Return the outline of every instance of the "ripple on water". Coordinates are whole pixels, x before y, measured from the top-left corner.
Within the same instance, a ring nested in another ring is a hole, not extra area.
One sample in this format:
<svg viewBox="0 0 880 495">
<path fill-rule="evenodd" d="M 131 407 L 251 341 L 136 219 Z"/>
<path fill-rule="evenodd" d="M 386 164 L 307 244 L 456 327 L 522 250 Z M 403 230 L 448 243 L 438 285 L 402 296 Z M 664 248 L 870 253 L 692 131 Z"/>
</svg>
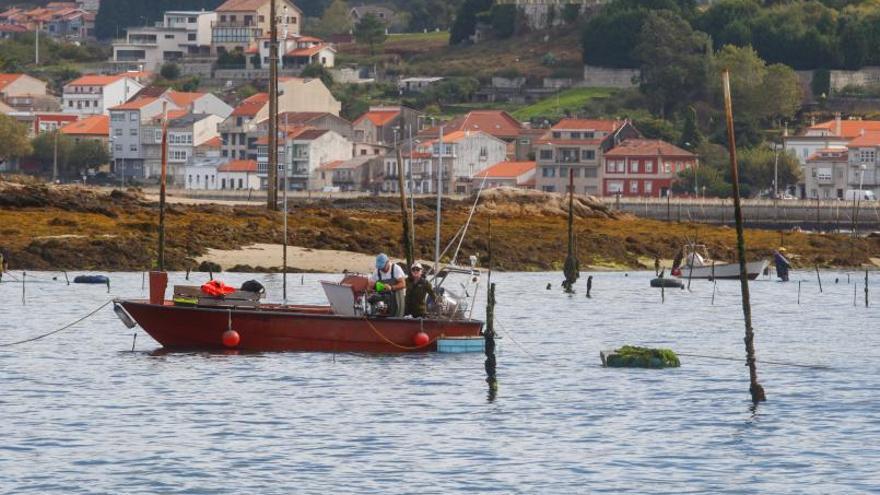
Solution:
<svg viewBox="0 0 880 495">
<path fill-rule="evenodd" d="M 498 355 L 500 388 L 496 402 L 488 403 L 482 355 L 369 356 L 365 355 L 154 353 L 158 345 L 141 332 L 131 354 L 132 336 L 108 309 L 76 328 L 22 347 L 0 349 L 0 439 L 0 488 L 10 493 L 458 493 L 785 493 L 872 492 L 880 488 L 880 383 L 879 298 L 868 308 L 852 305 L 852 285 L 831 282 L 846 275 L 825 273 L 821 295 L 812 272 L 796 273 L 792 279 L 801 281 L 801 303 L 797 305 L 797 285 L 758 281 L 751 285 L 760 377 L 770 400 L 753 410 L 748 399 L 747 373 L 742 363 L 742 320 L 737 282 L 718 282 L 713 306 L 711 283 L 693 280 L 692 291 L 667 291 L 665 305 L 647 285 L 650 274 L 594 273 L 593 299 L 543 290 L 558 274 L 496 274 L 501 339 Z M 113 296 L 141 296 L 141 274 L 114 274 L 112 290 L 47 282 L 31 287 L 27 307 L 20 306 L 20 284 L 0 283 L 0 344 L 54 329 L 88 312 Z M 687 353 L 733 358 L 733 362 L 682 356 L 682 368 L 662 371 L 603 369 L 597 353 L 627 343 L 669 347 Z M 321 304 L 320 275 L 306 275 L 303 283 L 289 286 L 292 301 Z M 280 276 L 224 273 L 227 283 L 261 278 L 271 294 L 280 294 Z M 830 370 L 774 366 L 760 361 L 821 364 Z M 182 274 L 172 274 L 172 284 L 183 282 Z"/>
</svg>

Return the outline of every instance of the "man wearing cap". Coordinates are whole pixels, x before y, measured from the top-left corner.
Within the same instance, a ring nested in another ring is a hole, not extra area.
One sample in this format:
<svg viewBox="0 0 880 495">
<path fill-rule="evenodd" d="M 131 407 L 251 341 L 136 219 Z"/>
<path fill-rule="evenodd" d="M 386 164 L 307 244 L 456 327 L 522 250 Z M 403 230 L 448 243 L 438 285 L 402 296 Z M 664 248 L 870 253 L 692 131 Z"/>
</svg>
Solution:
<svg viewBox="0 0 880 495">
<path fill-rule="evenodd" d="M 421 318 L 425 317 L 427 312 L 426 299 L 429 295 L 436 300 L 436 296 L 432 287 L 429 282 L 422 277 L 423 273 L 423 266 L 419 263 L 414 263 L 410 270 L 410 276 L 406 281 L 406 306 L 405 315 L 409 315 L 415 318 Z"/>
<path fill-rule="evenodd" d="M 776 268 L 777 276 L 781 281 L 785 282 L 789 281 L 789 269 L 791 264 L 785 257 L 786 250 L 784 247 L 780 247 L 779 249 L 774 252 L 774 260 Z"/>
<path fill-rule="evenodd" d="M 370 275 L 370 283 L 372 288 L 377 292 L 392 292 L 396 303 L 393 316 L 402 317 L 404 313 L 405 294 L 406 286 L 406 276 L 402 268 L 395 263 L 392 263 L 389 258 L 385 253 L 380 253 L 376 259 L 376 271 Z"/>
</svg>

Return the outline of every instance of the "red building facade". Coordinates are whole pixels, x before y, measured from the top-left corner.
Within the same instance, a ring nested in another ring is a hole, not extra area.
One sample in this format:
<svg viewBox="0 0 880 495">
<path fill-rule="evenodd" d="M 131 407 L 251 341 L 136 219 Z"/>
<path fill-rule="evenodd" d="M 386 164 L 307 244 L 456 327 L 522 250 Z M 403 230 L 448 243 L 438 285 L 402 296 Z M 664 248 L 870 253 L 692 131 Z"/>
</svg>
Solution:
<svg viewBox="0 0 880 495">
<path fill-rule="evenodd" d="M 642 197 L 662 197 L 666 195 L 680 172 L 694 169 L 698 164 L 698 156 L 662 140 L 627 139 L 603 155 L 603 194 L 607 196 Z"/>
</svg>

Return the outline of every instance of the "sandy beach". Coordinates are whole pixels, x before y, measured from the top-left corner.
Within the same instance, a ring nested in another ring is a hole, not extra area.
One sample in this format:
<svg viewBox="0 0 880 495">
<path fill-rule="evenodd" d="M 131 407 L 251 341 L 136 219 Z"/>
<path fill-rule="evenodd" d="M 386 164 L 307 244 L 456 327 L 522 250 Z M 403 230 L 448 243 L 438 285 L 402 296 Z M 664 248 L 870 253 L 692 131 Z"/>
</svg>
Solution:
<svg viewBox="0 0 880 495">
<path fill-rule="evenodd" d="M 347 251 L 315 249 L 293 246 L 288 246 L 288 266 L 291 271 L 303 271 L 333 273 L 340 273 L 346 270 L 363 273 L 373 269 L 375 256 Z M 197 258 L 197 262 L 209 261 L 220 264 L 223 269 L 227 269 L 240 265 L 248 265 L 252 267 L 259 267 L 272 268 L 282 266 L 283 245 L 277 244 L 264 244 L 260 243 L 233 250 L 209 249 L 207 254 Z"/>
</svg>

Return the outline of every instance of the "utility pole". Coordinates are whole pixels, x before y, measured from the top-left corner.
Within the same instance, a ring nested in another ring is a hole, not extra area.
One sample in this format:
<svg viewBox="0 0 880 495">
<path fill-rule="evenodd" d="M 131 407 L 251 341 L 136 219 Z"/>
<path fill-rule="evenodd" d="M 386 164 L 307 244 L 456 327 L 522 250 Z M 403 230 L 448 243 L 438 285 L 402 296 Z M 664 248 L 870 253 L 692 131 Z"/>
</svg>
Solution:
<svg viewBox="0 0 880 495">
<path fill-rule="evenodd" d="M 277 197 L 278 187 L 278 155 L 277 151 L 278 141 L 277 119 L 278 109 L 278 104 L 277 100 L 278 92 L 277 86 L 278 82 L 278 39 L 276 9 L 275 0 L 270 0 L 270 42 L 269 73 L 269 117 L 268 160 L 267 209 L 271 211 L 277 211 L 278 207 Z"/>
<path fill-rule="evenodd" d="M 41 23 L 38 23 L 37 27 L 35 31 L 35 65 L 39 65 L 40 64 L 39 59 L 39 35 L 41 28 Z"/>
<path fill-rule="evenodd" d="M 53 160 L 53 171 L 52 180 L 54 184 L 57 181 L 58 177 L 58 138 L 59 130 L 57 127 L 54 133 L 54 137 Z"/>
</svg>

